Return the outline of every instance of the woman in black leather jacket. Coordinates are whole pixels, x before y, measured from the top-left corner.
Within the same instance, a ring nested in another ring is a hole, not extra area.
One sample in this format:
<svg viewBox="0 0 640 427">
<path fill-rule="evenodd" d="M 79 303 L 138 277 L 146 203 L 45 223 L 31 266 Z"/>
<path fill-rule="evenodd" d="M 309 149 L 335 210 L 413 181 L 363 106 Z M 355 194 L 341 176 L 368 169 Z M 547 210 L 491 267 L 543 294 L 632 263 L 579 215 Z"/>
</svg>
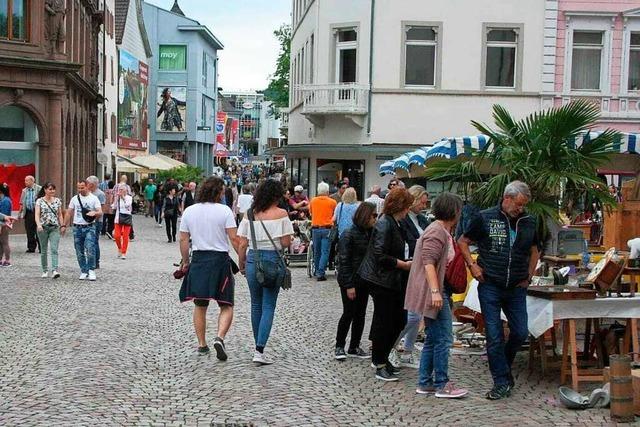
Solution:
<svg viewBox="0 0 640 427">
<path fill-rule="evenodd" d="M 404 309 L 404 299 L 405 287 L 403 282 L 406 275 L 402 271 L 409 271 L 411 267 L 411 262 L 405 260 L 405 241 L 399 223 L 407 214 L 413 202 L 413 197 L 405 188 L 393 188 L 386 197 L 382 216 L 375 225 L 367 252 L 358 272 L 359 276 L 366 281 L 374 303 L 374 310 L 370 336 L 373 344 L 372 359 L 372 364 L 376 366 L 376 378 L 385 381 L 397 381 L 397 370 L 390 364 L 388 357 L 396 339 L 404 327 L 406 320 Z"/>
<path fill-rule="evenodd" d="M 356 274 L 366 253 L 373 227 L 377 220 L 376 207 L 373 203 L 362 202 L 356 211 L 353 219 L 354 225 L 345 231 L 340 238 L 338 255 L 339 259 L 338 282 L 340 286 L 343 308 L 343 313 L 338 324 L 336 339 L 335 356 L 336 360 L 345 360 L 347 356 L 364 359 L 372 357 L 360 347 L 360 342 L 364 328 L 369 294 L 366 284 Z M 346 336 L 351 326 L 351 338 L 348 350 L 345 354 Z"/>
</svg>

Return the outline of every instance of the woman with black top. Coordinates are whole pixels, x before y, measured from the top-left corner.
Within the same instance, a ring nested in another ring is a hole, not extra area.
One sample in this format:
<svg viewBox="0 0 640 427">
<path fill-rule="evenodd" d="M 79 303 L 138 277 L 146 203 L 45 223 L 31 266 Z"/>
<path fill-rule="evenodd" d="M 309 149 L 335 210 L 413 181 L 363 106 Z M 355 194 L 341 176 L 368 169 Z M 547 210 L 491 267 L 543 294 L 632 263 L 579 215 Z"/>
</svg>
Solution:
<svg viewBox="0 0 640 427">
<path fill-rule="evenodd" d="M 154 204 L 155 208 L 154 217 L 158 227 L 161 227 L 162 223 L 162 209 L 164 197 L 164 186 L 161 182 L 157 188 L 154 194 Z"/>
<path fill-rule="evenodd" d="M 375 377 L 380 380 L 387 381 L 397 381 L 397 369 L 392 366 L 389 360 L 389 355 L 396 339 L 405 326 L 406 318 L 404 307 L 405 292 L 406 288 L 404 271 L 409 271 L 411 267 L 411 261 L 407 261 L 405 257 L 405 242 L 399 222 L 406 217 L 413 202 L 413 198 L 405 188 L 393 188 L 386 197 L 382 216 L 374 226 L 370 242 L 366 254 L 358 272 L 359 276 L 366 281 L 374 303 L 374 310 L 370 335 L 372 342 L 372 364 L 376 369 Z"/>
<path fill-rule="evenodd" d="M 345 231 L 339 240 L 339 263 L 341 267 L 338 271 L 338 282 L 340 286 L 343 308 L 343 313 L 339 321 L 336 338 L 335 355 L 335 360 L 345 360 L 347 356 L 365 359 L 372 356 L 359 347 L 365 323 L 365 318 L 369 295 L 367 284 L 357 276 L 357 272 L 368 248 L 372 230 L 377 218 L 376 207 L 373 203 L 362 202 L 355 212 L 353 220 L 354 225 Z M 351 327 L 351 334 L 350 344 L 347 352 L 345 352 L 346 336 Z"/>
<path fill-rule="evenodd" d="M 179 202 L 178 198 L 176 194 L 177 189 L 174 187 L 170 187 L 169 191 L 164 199 L 162 210 L 162 216 L 165 220 L 166 231 L 168 239 L 168 243 L 176 242 L 176 233 Z"/>
</svg>

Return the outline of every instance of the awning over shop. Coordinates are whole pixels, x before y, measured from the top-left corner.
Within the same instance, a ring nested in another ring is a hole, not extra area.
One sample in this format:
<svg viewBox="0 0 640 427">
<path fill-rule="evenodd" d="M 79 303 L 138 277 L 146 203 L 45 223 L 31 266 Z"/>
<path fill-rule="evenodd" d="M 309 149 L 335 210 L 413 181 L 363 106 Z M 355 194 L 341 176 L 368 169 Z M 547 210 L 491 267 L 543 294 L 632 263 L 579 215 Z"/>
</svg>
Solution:
<svg viewBox="0 0 640 427">
<path fill-rule="evenodd" d="M 152 155 L 138 156 L 128 160 L 133 163 L 140 165 L 144 168 L 150 171 L 163 171 L 172 169 L 178 167 L 186 166 L 187 165 L 169 157 L 161 154 L 154 154 Z"/>
<path fill-rule="evenodd" d="M 145 172 L 147 171 L 145 167 L 137 164 L 125 157 L 117 155 L 117 171 L 126 173 Z"/>
<path fill-rule="evenodd" d="M 378 169 L 381 176 L 393 174 L 417 176 L 423 172 L 429 160 L 439 158 L 451 159 L 470 154 L 474 151 L 484 148 L 489 141 L 489 137 L 484 135 L 444 138 L 430 146 L 423 147 L 406 153 L 392 160 L 383 163 Z M 620 140 L 616 143 L 612 152 L 620 154 L 631 153 L 640 154 L 640 134 L 634 133 L 622 133 Z M 571 143 L 578 147 L 597 137 L 603 132 L 593 131 L 576 138 Z"/>
</svg>

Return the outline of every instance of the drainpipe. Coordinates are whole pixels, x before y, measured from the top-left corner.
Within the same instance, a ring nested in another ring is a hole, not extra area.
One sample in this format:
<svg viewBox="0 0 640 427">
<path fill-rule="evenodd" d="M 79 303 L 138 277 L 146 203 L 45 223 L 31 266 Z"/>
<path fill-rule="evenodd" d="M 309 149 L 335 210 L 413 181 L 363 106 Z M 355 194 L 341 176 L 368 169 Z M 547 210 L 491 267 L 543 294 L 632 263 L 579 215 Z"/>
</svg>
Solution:
<svg viewBox="0 0 640 427">
<path fill-rule="evenodd" d="M 370 136 L 371 130 L 371 110 L 372 106 L 373 70 L 373 59 L 374 37 L 374 30 L 375 8 L 375 0 L 371 0 L 370 25 L 370 40 L 369 49 L 370 47 L 369 56 L 369 86 L 368 103 L 367 126 L 367 135 Z"/>
<path fill-rule="evenodd" d="M 107 122 L 105 118 L 107 116 L 106 101 L 106 69 L 106 55 L 107 51 L 106 46 L 106 31 L 107 25 L 106 4 L 106 0 L 103 0 L 103 32 L 102 30 L 103 40 L 102 52 L 103 54 L 102 69 L 103 77 L 102 92 L 103 100 L 102 117 L 101 119 L 103 123 L 102 136 L 102 150 L 104 155 L 104 149 L 106 145 L 106 130 Z M 112 171 L 107 171 L 110 173 Z M 104 180 L 104 174 L 103 177 Z"/>
</svg>

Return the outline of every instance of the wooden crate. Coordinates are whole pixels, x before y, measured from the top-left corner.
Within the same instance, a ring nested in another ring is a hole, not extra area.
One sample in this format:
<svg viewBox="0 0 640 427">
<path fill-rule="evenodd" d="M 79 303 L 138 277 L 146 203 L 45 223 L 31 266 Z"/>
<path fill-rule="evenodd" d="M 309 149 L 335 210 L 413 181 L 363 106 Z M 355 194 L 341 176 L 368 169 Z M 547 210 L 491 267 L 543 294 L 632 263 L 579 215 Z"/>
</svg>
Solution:
<svg viewBox="0 0 640 427">
<path fill-rule="evenodd" d="M 606 248 L 614 247 L 619 250 L 628 250 L 627 241 L 640 236 L 640 201 L 626 201 L 619 205 L 617 209 L 608 214 L 604 214 L 603 246 Z"/>
</svg>

